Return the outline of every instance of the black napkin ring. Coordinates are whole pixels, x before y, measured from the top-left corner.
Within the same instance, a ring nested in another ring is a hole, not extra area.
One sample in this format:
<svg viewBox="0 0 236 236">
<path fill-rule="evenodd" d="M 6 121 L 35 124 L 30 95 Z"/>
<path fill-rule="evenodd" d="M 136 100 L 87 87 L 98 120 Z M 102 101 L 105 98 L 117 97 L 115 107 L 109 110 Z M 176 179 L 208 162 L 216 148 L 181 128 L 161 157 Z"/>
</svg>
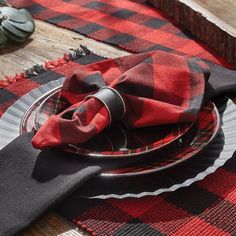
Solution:
<svg viewBox="0 0 236 236">
<path fill-rule="evenodd" d="M 110 123 L 121 120 L 124 116 L 126 112 L 125 102 L 124 101 L 122 97 L 119 93 L 118 91 L 113 88 L 107 86 L 103 86 L 105 87 L 100 88 L 97 92 L 91 95 L 86 96 L 86 100 L 90 98 L 95 98 L 102 102 L 107 109 L 110 119 Z"/>
</svg>

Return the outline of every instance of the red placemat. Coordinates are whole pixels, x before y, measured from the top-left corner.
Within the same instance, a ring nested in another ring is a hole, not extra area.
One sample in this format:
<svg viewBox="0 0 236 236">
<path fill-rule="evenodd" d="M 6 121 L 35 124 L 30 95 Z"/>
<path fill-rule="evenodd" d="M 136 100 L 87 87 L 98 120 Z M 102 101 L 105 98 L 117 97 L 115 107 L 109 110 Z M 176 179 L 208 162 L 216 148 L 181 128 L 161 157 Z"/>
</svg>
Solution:
<svg viewBox="0 0 236 236">
<path fill-rule="evenodd" d="M 18 8 L 26 8 L 33 14 L 34 18 L 42 20 L 74 31 L 92 38 L 124 49 L 135 53 L 153 50 L 155 49 L 200 57 L 207 60 L 217 63 L 223 63 L 222 58 L 217 57 L 202 44 L 194 40 L 194 37 L 185 33 L 179 28 L 168 18 L 156 9 L 148 5 L 145 1 L 133 0 L 55 0 L 51 1 L 45 0 L 8 0 L 9 3 Z"/>
<path fill-rule="evenodd" d="M 187 188 L 183 188 L 171 193 L 153 197 L 145 197 L 138 199 L 130 199 L 118 200 L 114 199 L 104 200 L 92 200 L 76 197 L 72 197 L 65 201 L 58 209 L 61 214 L 95 235 L 202 235 L 236 235 L 236 158 L 232 157 L 224 166 L 201 181 L 194 184 Z M 1 82 L 0 97 L 0 110 L 1 114 L 15 101 L 22 95 L 39 86 L 49 81 L 58 79 L 64 76 L 68 76 L 73 69 L 80 67 L 81 65 L 90 63 L 104 59 L 85 50 L 78 50 L 70 54 L 65 54 L 64 57 L 53 62 L 48 62 L 41 66 L 36 66 L 19 75 L 12 77 L 7 77 L 5 81 Z M 86 53 L 85 57 L 81 55 Z"/>
</svg>

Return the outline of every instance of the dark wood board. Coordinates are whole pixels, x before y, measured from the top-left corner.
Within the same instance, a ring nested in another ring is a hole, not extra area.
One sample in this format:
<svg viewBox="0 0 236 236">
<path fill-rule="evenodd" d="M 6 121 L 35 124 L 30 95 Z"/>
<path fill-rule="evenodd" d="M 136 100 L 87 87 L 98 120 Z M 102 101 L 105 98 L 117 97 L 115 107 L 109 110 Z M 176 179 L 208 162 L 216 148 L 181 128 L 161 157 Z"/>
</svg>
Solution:
<svg viewBox="0 0 236 236">
<path fill-rule="evenodd" d="M 218 54 L 222 56 L 231 63 L 236 64 L 236 1 L 234 0 L 165 0 L 149 0 L 150 3 L 155 5 L 156 7 L 164 12 L 172 18 L 181 26 L 189 31 L 212 49 Z"/>
</svg>

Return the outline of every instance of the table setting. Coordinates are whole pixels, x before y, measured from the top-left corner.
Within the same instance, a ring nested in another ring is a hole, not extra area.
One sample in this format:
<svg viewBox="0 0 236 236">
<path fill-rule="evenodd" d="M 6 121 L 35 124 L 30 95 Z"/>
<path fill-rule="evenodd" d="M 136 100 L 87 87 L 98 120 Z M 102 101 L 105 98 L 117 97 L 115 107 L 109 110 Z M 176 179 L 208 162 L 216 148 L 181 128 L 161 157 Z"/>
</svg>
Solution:
<svg viewBox="0 0 236 236">
<path fill-rule="evenodd" d="M 0 235 L 12 235 L 21 231 L 48 210 L 53 209 L 92 235 L 232 235 L 236 230 L 234 224 L 235 159 L 234 155 L 236 142 L 234 128 L 236 124 L 236 107 L 232 98 L 236 93 L 236 73 L 229 64 L 202 47 L 192 39 L 187 40 L 196 47 L 183 55 L 183 36 L 181 35 L 179 46 L 168 51 L 162 49 L 167 46 L 164 41 L 163 48 L 149 43 L 135 51 L 132 44 L 124 46 L 127 42 L 106 41 L 124 48 L 130 48 L 136 52 L 132 55 L 110 59 L 98 55 L 82 45 L 78 49 L 66 54 L 57 60 L 37 65 L 14 77 L 8 77 L 1 81 L 0 155 L 1 163 L 1 182 Z M 93 11 L 109 5 L 105 0 L 96 2 L 92 1 L 78 1 L 77 9 L 85 6 Z M 40 18 L 41 10 L 26 1 L 8 1 L 18 7 L 24 7 Z M 144 2 L 124 1 L 128 8 L 133 7 L 134 12 Z M 150 6 L 143 5 L 144 13 L 157 14 Z M 111 15 L 124 19 L 124 9 Z M 157 23 L 165 27 L 164 17 Z M 56 7 L 51 3 L 47 4 L 48 10 Z M 126 14 L 126 18 L 134 16 L 129 10 Z M 148 18 L 146 26 L 154 27 Z M 174 25 L 172 31 L 168 28 L 168 32 L 177 33 Z M 40 4 L 45 7 L 46 1 L 40 0 Z M 57 9 L 61 10 L 64 3 L 60 3 Z M 101 24 L 100 18 L 95 18 L 95 22 Z M 152 36 L 146 39 L 153 41 Z M 109 11 L 116 6 L 111 5 Z M 60 24 L 64 21 L 54 21 Z"/>
</svg>

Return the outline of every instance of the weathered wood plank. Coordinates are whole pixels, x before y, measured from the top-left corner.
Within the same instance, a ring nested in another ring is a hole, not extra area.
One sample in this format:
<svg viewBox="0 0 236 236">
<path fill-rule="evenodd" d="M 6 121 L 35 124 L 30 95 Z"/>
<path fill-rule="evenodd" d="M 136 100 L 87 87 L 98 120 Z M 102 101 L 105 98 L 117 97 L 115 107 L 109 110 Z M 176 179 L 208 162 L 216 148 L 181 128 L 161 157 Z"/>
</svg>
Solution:
<svg viewBox="0 0 236 236">
<path fill-rule="evenodd" d="M 30 227 L 24 231 L 21 235 L 22 236 L 88 236 L 89 234 L 85 231 L 76 227 L 76 226 L 69 222 L 65 220 L 65 219 L 54 213 L 51 213 L 46 216 L 42 218 L 37 221 Z"/>
<path fill-rule="evenodd" d="M 165 12 L 184 28 L 188 30 L 211 48 L 217 53 L 225 58 L 231 63 L 236 64 L 236 16 L 235 12 L 236 6 L 236 2 L 233 0 L 227 0 L 223 1 L 219 0 L 148 0 L 158 8 Z"/>
<path fill-rule="evenodd" d="M 26 43 L 22 45 L 11 43 L 10 42 L 6 48 L 0 50 L 0 79 L 7 75 L 11 75 L 17 72 L 21 72 L 26 69 L 36 64 L 42 64 L 44 61 L 56 59 L 64 54 L 64 53 L 69 51 L 69 50 L 78 48 L 80 44 L 86 45 L 90 49 L 94 52 L 100 55 L 107 57 L 117 57 L 127 55 L 129 54 L 126 52 L 96 41 L 85 37 L 76 33 L 50 25 L 44 22 L 36 21 L 36 29 L 34 33 Z"/>
<path fill-rule="evenodd" d="M 195 2 L 210 12 L 224 22 L 233 28 L 234 28 L 234 32 L 231 32 L 235 34 L 236 30 L 236 1 L 234 0 L 223 0 L 225 1 L 219 0 L 194 0 L 194 2 Z"/>
</svg>

